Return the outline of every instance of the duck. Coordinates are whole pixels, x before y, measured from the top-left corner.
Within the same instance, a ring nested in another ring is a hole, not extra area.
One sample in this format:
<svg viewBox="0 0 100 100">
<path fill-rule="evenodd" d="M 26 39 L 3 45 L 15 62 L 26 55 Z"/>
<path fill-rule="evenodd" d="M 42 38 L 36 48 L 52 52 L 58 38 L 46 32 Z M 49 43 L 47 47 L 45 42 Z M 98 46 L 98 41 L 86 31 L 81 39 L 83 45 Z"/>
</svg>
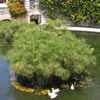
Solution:
<svg viewBox="0 0 100 100">
<path fill-rule="evenodd" d="M 51 93 L 50 90 L 48 90 L 48 95 L 50 98 L 51 99 L 55 99 L 58 95 L 54 92 L 52 91 Z"/>
<path fill-rule="evenodd" d="M 58 88 L 56 89 L 52 88 L 52 92 L 56 93 L 60 92 L 60 89 Z"/>
<path fill-rule="evenodd" d="M 75 88 L 73 84 L 72 84 L 70 88 L 72 89 L 70 90 L 74 90 Z"/>
</svg>

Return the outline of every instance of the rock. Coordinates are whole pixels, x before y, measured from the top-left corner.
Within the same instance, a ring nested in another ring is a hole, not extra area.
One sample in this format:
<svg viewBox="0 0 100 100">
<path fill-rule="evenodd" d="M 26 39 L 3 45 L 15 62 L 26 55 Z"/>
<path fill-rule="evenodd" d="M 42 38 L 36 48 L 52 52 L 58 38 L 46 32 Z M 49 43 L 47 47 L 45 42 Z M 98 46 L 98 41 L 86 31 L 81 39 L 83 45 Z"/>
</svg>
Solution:
<svg viewBox="0 0 100 100">
<path fill-rule="evenodd" d="M 25 92 L 32 93 L 35 91 L 35 90 L 31 88 L 27 88 L 26 90 L 25 88 Z"/>
<path fill-rule="evenodd" d="M 88 75 L 85 79 L 85 81 L 90 82 L 92 81 L 92 78 L 89 76 Z"/>
<path fill-rule="evenodd" d="M 74 86 L 75 88 L 79 88 L 79 84 L 75 84 Z"/>
<path fill-rule="evenodd" d="M 40 92 L 44 95 L 47 95 L 48 94 L 48 90 L 46 89 L 44 90 L 43 90 Z"/>
<path fill-rule="evenodd" d="M 13 86 L 18 90 L 30 93 L 33 93 L 35 90 L 32 88 L 28 88 L 23 86 L 18 82 L 11 82 L 12 87 Z"/>
<path fill-rule="evenodd" d="M 67 84 L 62 84 L 61 87 L 63 89 L 69 90 L 70 86 Z"/>
<path fill-rule="evenodd" d="M 85 70 L 85 73 L 89 76 L 91 76 L 91 73 L 89 71 Z"/>
<path fill-rule="evenodd" d="M 80 84 L 79 83 L 79 88 L 83 88 L 84 86 Z"/>
<path fill-rule="evenodd" d="M 37 92 L 37 93 L 34 94 L 36 95 L 41 95 L 41 92 Z"/>
<path fill-rule="evenodd" d="M 80 81 L 80 83 L 81 85 L 86 86 L 87 84 L 87 82 L 85 81 Z"/>
<path fill-rule="evenodd" d="M 75 84 L 75 86 L 74 84 L 75 88 L 80 88 L 85 87 L 83 85 L 79 84 Z"/>
</svg>

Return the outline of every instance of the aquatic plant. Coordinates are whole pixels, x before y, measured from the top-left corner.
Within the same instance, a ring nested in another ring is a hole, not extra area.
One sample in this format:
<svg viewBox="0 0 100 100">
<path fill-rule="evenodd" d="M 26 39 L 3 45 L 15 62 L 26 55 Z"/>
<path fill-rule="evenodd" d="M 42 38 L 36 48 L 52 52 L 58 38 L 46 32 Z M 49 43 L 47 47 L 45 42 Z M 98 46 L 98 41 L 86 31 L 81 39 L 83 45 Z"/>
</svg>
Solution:
<svg viewBox="0 0 100 100">
<path fill-rule="evenodd" d="M 93 55 L 94 48 L 92 48 L 89 44 L 88 45 L 84 39 L 78 39 L 75 35 L 68 31 L 62 30 L 58 30 L 54 28 L 57 27 L 60 25 L 60 21 L 59 20 L 53 21 L 49 20 L 49 23 L 45 25 L 36 25 L 31 23 L 29 24 L 25 24 L 18 29 L 14 36 L 13 43 L 12 42 L 13 48 L 9 51 L 8 56 L 8 60 L 12 62 L 11 69 L 18 73 L 20 75 L 24 77 L 23 80 L 25 77 L 29 79 L 29 81 L 33 82 L 33 84 L 37 84 L 40 86 L 50 83 L 50 78 L 52 81 L 52 78 L 58 79 L 63 80 L 67 80 L 71 77 L 74 78 L 73 74 L 74 75 L 78 75 L 79 76 L 83 73 L 85 72 L 86 67 L 90 66 L 91 68 L 91 64 L 95 64 L 96 60 L 94 56 Z M 59 84 L 59 81 L 56 81 L 53 83 L 51 84 L 53 84 L 56 82 L 58 82 L 57 84 Z"/>
<path fill-rule="evenodd" d="M 13 38 L 14 35 L 18 28 L 20 27 L 21 23 L 19 23 L 12 21 L 14 22 L 8 21 L 0 21 L 0 40 L 4 42 L 4 41 L 8 43 L 8 42 L 12 42 Z"/>
<path fill-rule="evenodd" d="M 24 22 L 20 22 L 22 23 L 15 21 L 0 21 L 0 42 L 4 41 L 3 42 L 11 43 L 13 40 L 13 38 L 15 34 L 19 29 L 20 28 L 24 25 L 26 26 L 24 27 L 27 27 L 31 25 L 32 26 L 31 24 L 28 24 Z"/>
</svg>

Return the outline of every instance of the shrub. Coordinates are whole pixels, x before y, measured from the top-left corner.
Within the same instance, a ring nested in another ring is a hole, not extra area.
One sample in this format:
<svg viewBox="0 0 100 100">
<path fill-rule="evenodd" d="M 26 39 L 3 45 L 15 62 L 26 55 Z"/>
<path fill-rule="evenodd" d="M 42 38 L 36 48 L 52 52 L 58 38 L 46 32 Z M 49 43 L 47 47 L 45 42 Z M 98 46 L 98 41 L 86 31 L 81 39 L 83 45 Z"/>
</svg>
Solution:
<svg viewBox="0 0 100 100">
<path fill-rule="evenodd" d="M 20 17 L 25 17 L 27 13 L 26 8 L 24 6 L 24 0 L 10 0 L 8 4 L 9 10 L 10 8 L 10 12 L 12 16 L 13 17 L 15 18 Z"/>
<path fill-rule="evenodd" d="M 25 22 L 21 22 L 21 23 L 14 21 L 1 21 L 0 24 L 0 40 L 8 42 L 8 43 L 13 41 L 13 38 L 18 29 L 21 28 L 24 24 L 27 25 Z M 26 25 L 26 27 L 27 27 L 27 26 Z"/>
<path fill-rule="evenodd" d="M 13 34 L 14 36 L 16 29 L 17 31 L 18 26 L 17 28 L 18 24 L 15 24 L 18 22 L 14 23 L 16 22 L 5 21 L 1 21 L 0 24 L 0 40 L 8 42 L 11 42 L 13 39 Z"/>
<path fill-rule="evenodd" d="M 92 55 L 94 50 L 89 44 L 88 45 L 84 39 L 77 39 L 75 35 L 68 31 L 61 30 L 57 30 L 54 28 L 53 28 L 51 24 L 43 25 L 37 25 L 33 24 L 29 23 L 31 24 L 26 25 L 26 24 L 19 28 L 15 34 L 14 38 L 13 47 L 9 52 L 7 58 L 12 62 L 11 69 L 15 71 L 21 75 L 28 78 L 29 79 L 35 79 L 32 77 L 37 77 L 38 80 L 41 77 L 45 78 L 43 79 L 48 79 L 53 76 L 55 76 L 60 78 L 63 80 L 68 80 L 70 76 L 73 76 L 73 74 L 78 74 L 79 76 L 82 72 L 83 73 L 87 66 L 90 66 L 91 64 L 95 64 L 95 57 Z M 60 25 L 55 23 L 59 22 L 58 21 L 56 22 L 56 20 L 53 25 Z M 52 23 L 54 22 L 52 21 L 51 21 Z M 46 28 L 49 27 L 51 28 Z"/>
</svg>

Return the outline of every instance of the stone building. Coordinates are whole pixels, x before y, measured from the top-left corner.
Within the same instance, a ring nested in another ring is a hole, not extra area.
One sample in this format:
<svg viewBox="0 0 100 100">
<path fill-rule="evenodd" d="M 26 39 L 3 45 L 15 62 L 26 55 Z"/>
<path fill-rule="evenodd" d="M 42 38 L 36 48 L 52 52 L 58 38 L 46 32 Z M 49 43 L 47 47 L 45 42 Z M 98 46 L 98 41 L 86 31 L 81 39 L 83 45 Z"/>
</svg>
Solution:
<svg viewBox="0 0 100 100">
<path fill-rule="evenodd" d="M 44 11 L 39 9 L 39 1 L 37 0 L 25 0 L 25 4 L 24 2 L 25 6 L 26 10 L 27 8 L 27 13 L 26 17 L 21 17 L 16 19 L 12 18 L 10 13 L 9 10 L 8 6 L 7 3 L 8 5 L 8 0 L 0 0 L 0 21 L 5 20 L 13 20 L 24 21 L 31 22 L 29 21 L 34 21 L 39 24 L 45 24 L 46 22 L 47 17 L 43 15 Z"/>
</svg>

